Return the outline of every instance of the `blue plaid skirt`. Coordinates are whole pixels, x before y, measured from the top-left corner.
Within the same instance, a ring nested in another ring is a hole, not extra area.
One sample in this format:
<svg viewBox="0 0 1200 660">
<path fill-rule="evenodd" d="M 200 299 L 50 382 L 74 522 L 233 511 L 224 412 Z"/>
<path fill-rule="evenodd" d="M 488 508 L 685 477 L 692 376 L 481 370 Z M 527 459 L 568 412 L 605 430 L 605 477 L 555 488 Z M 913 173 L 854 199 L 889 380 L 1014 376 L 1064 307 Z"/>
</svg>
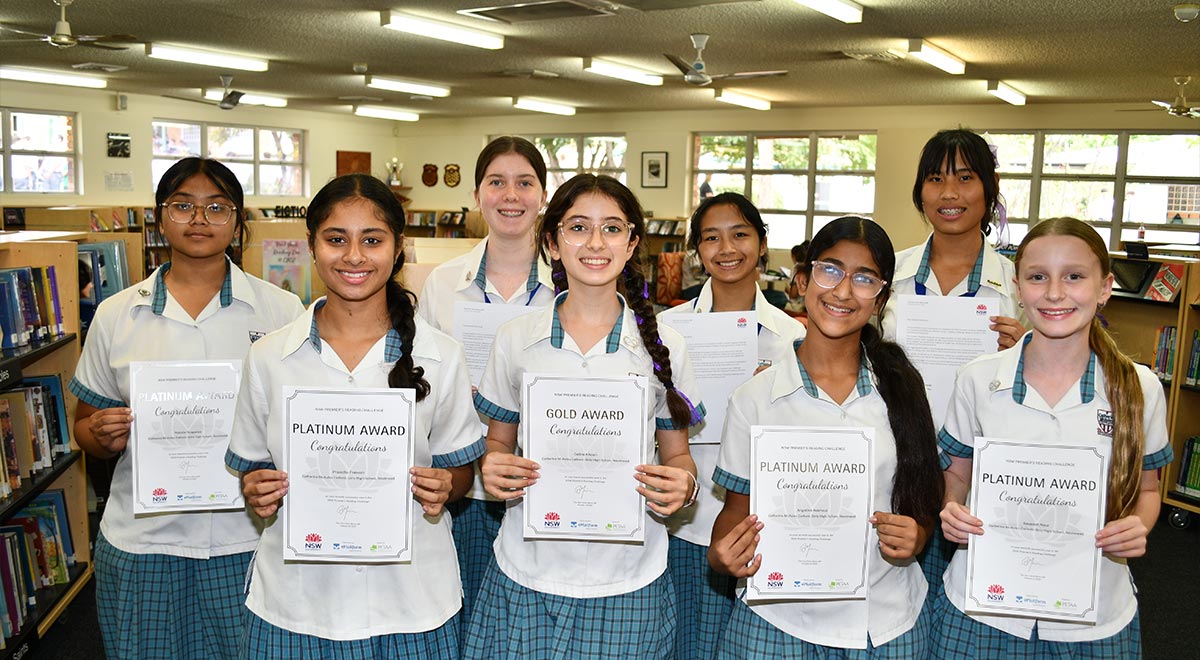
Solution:
<svg viewBox="0 0 1200 660">
<path fill-rule="evenodd" d="M 463 658 L 483 660 L 514 659 L 543 660 L 612 659 L 667 660 L 673 657 L 676 616 L 671 579 L 668 571 L 645 587 L 630 593 L 598 598 L 574 598 L 542 593 L 522 586 L 504 575 L 493 559 L 478 595 L 477 606 L 464 635 Z"/>
<path fill-rule="evenodd" d="M 250 612 L 238 659 L 278 659 L 367 660 L 394 660 L 403 659 L 426 660 L 456 660 L 459 656 L 459 614 L 454 616 L 437 629 L 419 633 L 399 633 L 354 640 L 330 640 L 289 631 L 273 625 Z"/>
<path fill-rule="evenodd" d="M 928 585 L 925 607 L 932 607 L 944 590 L 944 574 L 947 569 L 954 554 L 958 548 L 958 544 L 948 541 L 944 536 L 939 521 L 936 525 L 926 546 L 917 558 L 923 572 Z M 936 612 L 934 626 L 937 627 Z"/>
<path fill-rule="evenodd" d="M 494 556 L 494 545 L 506 508 L 503 501 L 489 501 L 464 498 L 446 505 L 451 515 L 452 530 L 459 566 L 463 592 L 462 621 L 469 621 L 477 594 L 489 564 Z"/>
<path fill-rule="evenodd" d="M 923 608 L 913 628 L 902 635 L 877 648 L 868 640 L 868 649 L 849 649 L 819 645 L 804 641 L 781 630 L 753 612 L 744 601 L 737 600 L 731 618 L 722 636 L 716 656 L 719 660 L 872 660 L 925 660 L 930 654 L 931 618 L 928 608 Z"/>
<path fill-rule="evenodd" d="M 96 541 L 94 554 L 98 619 L 107 656 L 110 660 L 157 658 L 208 660 L 226 660 L 235 656 L 249 613 L 244 604 L 244 582 L 252 552 L 201 559 L 193 559 L 160 554 L 133 554 L 116 549 L 101 534 Z"/>
<path fill-rule="evenodd" d="M 735 599 L 736 579 L 713 571 L 707 560 L 708 548 L 671 536 L 669 540 L 668 569 L 675 587 L 676 606 L 678 622 L 676 631 L 675 656 L 676 660 L 708 660 L 713 657 L 722 633 L 730 618 Z"/>
<path fill-rule="evenodd" d="M 942 660 L 956 660 L 967 658 L 978 660 L 1139 660 L 1142 656 L 1139 615 L 1135 613 L 1131 622 L 1118 633 L 1108 638 L 1084 642 L 1063 642 L 1038 640 L 1036 626 L 1031 640 L 1020 638 L 972 619 L 956 607 L 943 595 L 935 605 L 935 615 L 941 624 L 933 636 L 932 657 Z"/>
</svg>

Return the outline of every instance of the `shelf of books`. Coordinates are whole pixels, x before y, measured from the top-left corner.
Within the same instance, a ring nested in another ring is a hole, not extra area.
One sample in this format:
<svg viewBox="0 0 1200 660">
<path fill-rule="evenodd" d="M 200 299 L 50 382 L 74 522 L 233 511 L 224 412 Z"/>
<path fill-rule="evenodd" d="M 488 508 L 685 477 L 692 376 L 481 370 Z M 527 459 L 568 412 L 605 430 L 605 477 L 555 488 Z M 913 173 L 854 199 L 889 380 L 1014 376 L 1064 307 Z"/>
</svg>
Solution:
<svg viewBox="0 0 1200 660">
<path fill-rule="evenodd" d="M 1185 522 L 1189 513 L 1200 513 L 1200 456 L 1195 455 L 1197 443 L 1196 436 L 1200 436 L 1200 261 L 1178 259 L 1183 268 L 1179 270 L 1178 319 L 1164 330 L 1160 352 L 1166 351 L 1173 354 L 1160 360 L 1170 371 L 1170 385 L 1174 395 L 1173 406 L 1169 407 L 1169 432 L 1176 460 L 1165 468 L 1161 476 L 1164 503 L 1175 508 Z M 1172 522 L 1179 519 L 1172 515 Z"/>
<path fill-rule="evenodd" d="M 73 373 L 80 354 L 80 305 L 78 279 L 79 242 L 88 237 L 72 232 L 21 232 L 0 236 L 0 333 L 4 334 L 0 358 L 0 514 L 0 628 L 3 634 L 0 658 L 22 658 L 45 633 L 92 575 L 90 556 L 84 460 L 70 436 L 76 401 L 64 387 Z"/>
</svg>

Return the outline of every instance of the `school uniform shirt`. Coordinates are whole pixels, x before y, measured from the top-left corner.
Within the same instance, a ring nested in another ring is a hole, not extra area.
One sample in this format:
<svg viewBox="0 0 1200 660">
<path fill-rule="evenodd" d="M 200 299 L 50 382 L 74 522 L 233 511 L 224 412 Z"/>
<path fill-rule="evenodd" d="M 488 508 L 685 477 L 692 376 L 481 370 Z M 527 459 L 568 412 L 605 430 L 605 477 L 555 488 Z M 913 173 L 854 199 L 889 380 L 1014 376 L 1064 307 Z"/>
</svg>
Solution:
<svg viewBox="0 0 1200 660">
<path fill-rule="evenodd" d="M 963 296 L 975 291 L 975 297 L 997 300 L 999 306 L 996 314 L 1019 319 L 1018 296 L 1015 283 L 1015 266 L 1011 260 L 997 252 L 985 237 L 982 249 L 971 272 L 949 292 L 947 296 Z M 896 253 L 895 275 L 890 285 L 892 291 L 891 298 L 881 317 L 880 328 L 884 339 L 895 342 L 898 324 L 894 304 L 897 295 L 917 295 L 942 296 L 942 287 L 929 265 L 932 242 L 932 234 L 925 242 Z"/>
<path fill-rule="evenodd" d="M 1032 337 L 1030 332 L 1014 347 L 975 359 L 959 370 L 946 420 L 939 434 L 939 444 L 945 455 L 972 458 L 975 437 L 1004 437 L 1051 444 L 1086 445 L 1111 445 L 1112 406 L 1107 397 L 1105 376 L 1093 352 L 1084 374 L 1076 386 L 1069 389 L 1057 405 L 1049 406 L 1037 391 L 1027 385 L 1024 376 L 1024 349 Z M 1021 638 L 1030 640 L 1036 623 L 1038 640 L 1075 642 L 1104 639 L 1121 631 L 1132 620 L 1137 608 L 1131 576 L 1126 561 L 1102 554 L 1099 599 L 1096 625 L 1021 617 L 968 615 L 975 620 Z M 1166 421 L 1166 400 L 1159 379 L 1145 366 L 1135 365 L 1144 398 L 1145 451 L 1142 470 L 1158 469 L 1173 461 Z M 952 604 L 965 613 L 966 552 L 956 552 L 945 575 L 945 591 Z M 949 457 L 943 456 L 943 467 L 949 466 Z"/>
<path fill-rule="evenodd" d="M 507 300 L 486 277 L 486 266 L 488 238 L 484 237 L 470 252 L 447 261 L 432 270 L 424 283 L 418 301 L 418 312 L 431 326 L 451 335 L 454 327 L 455 303 L 465 302 L 543 307 L 551 304 L 555 295 L 549 265 L 535 257 L 525 286 L 518 288 Z M 476 469 L 476 476 L 467 497 L 478 500 L 494 500 L 484 490 L 480 474 Z M 486 418 L 482 423 L 482 433 L 486 434 Z"/>
<path fill-rule="evenodd" d="M 875 429 L 873 510 L 889 512 L 897 463 L 896 448 L 886 408 L 864 355 L 855 387 L 841 405 L 835 402 L 815 384 L 797 358 L 774 364 L 736 389 L 730 399 L 714 481 L 734 493 L 750 495 L 750 430 L 752 425 L 792 425 L 839 427 L 869 427 Z M 776 603 L 747 603 L 751 610 L 776 628 L 812 644 L 832 647 L 866 649 L 868 638 L 876 648 L 914 628 L 928 588 L 919 564 L 914 560 L 891 562 L 879 553 L 877 532 L 872 528 L 868 557 L 869 594 L 866 600 L 817 600 Z"/>
<path fill-rule="evenodd" d="M 557 308 L 570 292 L 563 292 L 552 307 L 511 320 L 500 327 L 475 399 L 477 410 L 493 419 L 512 424 L 520 424 L 522 376 L 525 372 L 565 374 L 576 376 L 646 376 L 656 404 L 653 415 L 645 421 L 647 434 L 651 439 L 656 429 L 675 429 L 666 402 L 666 390 L 654 374 L 653 365 L 640 336 L 634 312 L 620 299 L 623 311 L 607 337 L 584 353 L 560 325 Z M 646 586 L 662 575 L 666 568 L 668 539 L 663 521 L 647 508 L 644 544 L 558 540 L 524 541 L 522 527 L 524 498 L 510 499 L 495 546 L 497 564 L 504 574 L 517 583 L 534 591 L 576 598 L 594 598 L 628 593 Z M 699 416 L 704 412 L 682 336 L 670 328 L 659 326 L 659 335 L 669 352 L 674 385 L 696 406 Z M 630 474 L 630 488 L 637 486 Z"/>
<path fill-rule="evenodd" d="M 146 279 L 103 301 L 97 310 L 69 389 L 82 401 L 99 409 L 129 406 L 129 366 L 133 361 L 200 360 L 243 360 L 253 341 L 289 322 L 305 311 L 298 296 L 245 273 L 227 260 L 227 272 L 220 291 L 194 320 L 169 292 L 163 278 L 171 264 L 163 264 Z M 107 541 L 119 550 L 136 554 L 160 554 L 199 559 L 251 551 L 257 543 L 258 530 L 249 511 L 166 513 L 134 517 L 132 463 L 129 452 L 123 452 L 118 459 L 100 529 Z"/>
<path fill-rule="evenodd" d="M 388 634 L 426 632 L 442 625 L 461 608 L 461 587 L 448 514 L 428 518 L 414 497 L 406 504 L 413 508 L 412 562 L 367 565 L 343 563 L 283 562 L 283 521 L 289 501 L 285 495 L 276 519 L 266 527 L 256 552 L 246 606 L 269 624 L 297 633 L 335 640 L 352 640 Z M 347 369 L 335 351 L 321 340 L 313 314 L 325 301 L 321 297 L 295 322 L 260 340 L 248 356 L 226 464 L 240 472 L 273 467 L 282 459 L 282 388 L 286 385 L 351 388 L 386 388 L 388 374 L 401 355 L 399 334 L 390 329 L 368 352 L 353 370 Z M 469 464 L 483 453 L 485 447 L 471 402 L 470 384 L 462 348 L 455 340 L 416 317 L 416 332 L 411 350 L 414 366 L 422 367 L 431 392 L 416 405 L 414 465 L 447 468 Z"/>
<path fill-rule="evenodd" d="M 720 444 L 691 444 L 690 451 L 696 466 L 700 492 L 695 505 L 677 512 L 668 519 L 668 530 L 671 535 L 694 544 L 707 547 L 710 542 L 713 525 L 723 506 L 724 490 L 713 482 L 712 475 L 717 463 Z M 806 329 L 801 323 L 767 301 L 759 289 L 752 308 L 758 316 L 758 352 L 759 364 L 768 366 L 774 363 L 795 360 L 794 342 L 805 337 Z M 666 315 L 711 313 L 713 304 L 712 280 L 708 279 L 696 299 L 661 312 L 659 319 Z M 715 406 L 726 406 L 726 401 L 706 401 L 706 408 L 711 410 Z"/>
</svg>

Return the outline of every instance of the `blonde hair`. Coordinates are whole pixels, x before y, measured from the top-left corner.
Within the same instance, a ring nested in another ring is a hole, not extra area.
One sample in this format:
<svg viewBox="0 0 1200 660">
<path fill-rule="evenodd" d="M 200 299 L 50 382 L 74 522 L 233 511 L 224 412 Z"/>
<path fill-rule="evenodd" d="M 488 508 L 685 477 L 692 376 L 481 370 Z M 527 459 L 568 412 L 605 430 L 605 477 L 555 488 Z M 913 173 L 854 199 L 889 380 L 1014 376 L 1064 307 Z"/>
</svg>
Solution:
<svg viewBox="0 0 1200 660">
<path fill-rule="evenodd" d="M 1139 495 L 1145 442 L 1144 424 L 1144 397 L 1133 361 L 1123 354 L 1109 333 L 1094 315 L 1089 330 L 1089 347 L 1096 355 L 1106 379 L 1106 395 L 1113 414 L 1112 452 L 1110 460 L 1106 520 L 1111 521 L 1132 514 Z M 1022 240 L 1015 257 L 1018 270 L 1026 247 L 1036 239 L 1045 236 L 1064 236 L 1077 238 L 1083 241 L 1098 259 L 1103 274 L 1107 277 L 1111 271 L 1111 264 L 1107 248 L 1100 236 L 1091 226 L 1075 218 L 1061 217 L 1043 221 L 1034 226 Z"/>
</svg>

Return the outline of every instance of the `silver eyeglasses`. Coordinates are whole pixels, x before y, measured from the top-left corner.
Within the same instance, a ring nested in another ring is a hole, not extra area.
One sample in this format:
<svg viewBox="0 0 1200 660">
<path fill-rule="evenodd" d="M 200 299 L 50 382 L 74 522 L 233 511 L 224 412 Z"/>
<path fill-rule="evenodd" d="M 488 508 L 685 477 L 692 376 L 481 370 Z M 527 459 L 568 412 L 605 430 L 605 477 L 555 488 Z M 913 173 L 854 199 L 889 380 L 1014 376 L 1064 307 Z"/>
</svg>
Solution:
<svg viewBox="0 0 1200 660">
<path fill-rule="evenodd" d="M 844 269 L 833 263 L 821 261 L 812 261 L 811 280 L 822 288 L 829 289 L 835 288 L 847 277 L 847 273 Z M 859 297 L 869 299 L 877 297 L 886 285 L 886 281 L 864 272 L 855 272 L 850 275 L 851 290 Z"/>
<path fill-rule="evenodd" d="M 171 221 L 182 224 L 190 223 L 195 217 L 197 212 L 202 210 L 204 218 L 212 225 L 224 225 L 230 221 L 238 207 L 227 204 L 216 202 L 207 205 L 201 206 L 192 202 L 176 201 L 162 204 L 166 209 L 166 215 Z"/>
<path fill-rule="evenodd" d="M 574 246 L 581 246 L 586 245 L 598 227 L 602 238 L 609 246 L 619 246 L 629 242 L 631 235 L 631 227 L 629 223 L 620 221 L 608 221 L 596 226 L 580 220 L 570 220 L 563 222 L 560 226 L 560 232 L 565 242 Z"/>
</svg>

